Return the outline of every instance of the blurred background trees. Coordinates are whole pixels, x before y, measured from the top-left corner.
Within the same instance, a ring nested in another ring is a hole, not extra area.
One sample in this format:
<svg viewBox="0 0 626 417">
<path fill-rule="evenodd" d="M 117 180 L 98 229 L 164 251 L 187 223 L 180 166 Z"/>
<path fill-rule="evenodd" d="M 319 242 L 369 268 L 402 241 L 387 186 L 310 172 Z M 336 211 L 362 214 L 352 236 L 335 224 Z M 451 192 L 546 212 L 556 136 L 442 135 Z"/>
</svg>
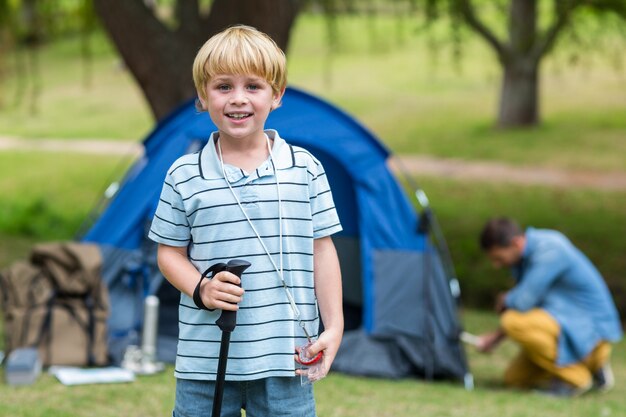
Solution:
<svg viewBox="0 0 626 417">
<path fill-rule="evenodd" d="M 209 1 L 193 0 L 167 1 L 133 0 L 0 0 L 0 23 L 5 41 L 24 51 L 27 58 L 31 83 L 31 94 L 36 95 L 38 91 L 36 50 L 45 41 L 74 32 L 83 34 L 85 58 L 89 59 L 89 33 L 95 29 L 97 18 L 114 43 L 124 63 L 140 87 L 155 118 L 159 120 L 183 102 L 196 94 L 190 75 L 190 69 L 197 50 L 211 35 L 236 22 L 251 25 L 270 34 L 283 49 L 287 49 L 290 29 L 301 5 L 301 1 L 281 0 L 219 0 Z M 21 54 L 16 54 L 16 65 L 22 67 L 25 60 Z"/>
<path fill-rule="evenodd" d="M 624 173 L 626 103 L 624 93 L 624 2 L 530 0 L 521 5 L 510 0 L 295 0 L 291 1 L 143 0 L 0 0 L 0 146 L 5 138 L 37 148 L 41 139 L 120 141 L 120 147 L 141 140 L 159 118 L 194 95 L 190 69 L 192 56 L 211 33 L 233 22 L 249 23 L 271 33 L 289 54 L 289 82 L 326 99 L 351 113 L 376 133 L 395 154 L 458 161 L 494 162 L 527 168 L 536 177 L 535 168 L 554 168 L 580 179 L 582 174 Z M 418 181 L 429 194 L 442 223 L 463 287 L 465 304 L 488 306 L 498 283 L 479 251 L 475 239 L 484 219 L 497 213 L 511 215 L 527 225 L 558 228 L 570 236 L 601 269 L 622 309 L 626 312 L 626 287 L 622 276 L 626 265 L 626 242 L 614 231 L 626 226 L 625 191 L 594 190 L 584 186 L 567 189 L 451 179 L 422 172 Z M 100 155 L 95 156 L 2 150 L 0 159 L 0 264 L 36 241 L 70 238 L 107 185 L 122 176 L 132 156 Z M 533 111 L 510 113 L 524 116 L 509 126 L 528 126 L 531 114 L 540 125 L 530 129 L 495 128 L 500 109 L 519 96 Z M 518 71 L 533 69 L 519 91 L 504 89 L 505 63 L 514 56 L 525 65 Z M 534 30 L 534 49 L 522 41 L 521 28 L 514 39 L 512 22 Z M 534 24 L 519 20 L 515 4 L 533 8 Z M 531 50 L 543 52 L 538 63 L 529 64 Z M 557 6 L 567 11 L 558 27 Z M 514 45 L 526 45 L 517 56 Z M 275 20 L 287 8 L 289 15 Z"/>
<path fill-rule="evenodd" d="M 285 51 L 288 47 L 289 33 L 301 6 L 301 1 L 285 0 L 214 0 L 208 5 L 202 5 L 199 0 L 180 0 L 173 2 L 168 10 L 160 11 L 156 2 L 147 2 L 143 0 L 94 0 L 95 10 L 106 30 L 115 44 L 126 65 L 143 91 L 155 117 L 160 120 L 176 107 L 196 94 L 190 75 L 193 60 L 200 46 L 212 35 L 226 27 L 237 23 L 251 25 L 269 34 Z"/>
<path fill-rule="evenodd" d="M 576 13 L 585 9 L 602 19 L 602 13 L 613 12 L 626 19 L 626 0 L 555 0 L 551 1 L 529 0 L 510 0 L 495 3 L 506 28 L 505 32 L 499 35 L 497 31 L 497 23 L 493 24 L 479 14 L 480 1 L 472 0 L 452 0 L 452 12 L 456 18 L 485 40 L 495 53 L 502 69 L 502 82 L 497 120 L 500 127 L 523 126 L 530 126 L 538 124 L 540 120 L 539 103 L 539 70 L 541 61 L 554 47 L 563 32 L 569 31 L 578 35 L 576 24 Z M 431 3 L 438 5 L 443 2 L 431 0 Z"/>
<path fill-rule="evenodd" d="M 84 34 L 83 52 L 88 61 L 88 35 L 100 22 L 114 43 L 124 63 L 140 87 L 156 119 L 161 119 L 179 104 L 195 95 L 189 71 L 196 52 L 207 38 L 227 26 L 237 23 L 250 24 L 271 35 L 284 50 L 288 51 L 290 32 L 298 15 L 302 11 L 324 13 L 328 21 L 328 43 L 330 48 L 342 34 L 334 19 L 339 14 L 392 14 L 401 19 L 422 20 L 427 28 L 434 21 L 445 19 L 449 24 L 451 51 L 461 51 L 463 39 L 471 34 L 481 37 L 495 53 L 501 69 L 501 82 L 499 104 L 496 118 L 498 126 L 504 128 L 537 125 L 540 121 L 540 68 L 542 59 L 554 49 L 560 37 L 567 36 L 577 41 L 589 35 L 580 26 L 579 15 L 602 20 L 609 14 L 626 18 L 626 0 L 404 0 L 51 0 L 0 0 L 0 29 L 4 48 L 0 64 L 7 65 L 7 45 L 23 49 L 26 53 L 15 60 L 18 71 L 33 75 L 28 89 L 25 84 L 22 93 L 36 97 L 39 90 L 36 76 L 38 69 L 36 50 L 43 42 L 73 31 Z"/>
</svg>

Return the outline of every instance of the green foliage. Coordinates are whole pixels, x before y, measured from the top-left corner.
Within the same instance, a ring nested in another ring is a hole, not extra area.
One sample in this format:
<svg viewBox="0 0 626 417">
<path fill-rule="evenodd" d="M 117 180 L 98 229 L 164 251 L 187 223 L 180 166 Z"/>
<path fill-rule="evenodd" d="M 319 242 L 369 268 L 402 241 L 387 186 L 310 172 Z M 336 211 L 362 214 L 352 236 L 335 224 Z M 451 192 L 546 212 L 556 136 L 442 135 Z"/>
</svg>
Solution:
<svg viewBox="0 0 626 417">
<path fill-rule="evenodd" d="M 48 40 L 64 36 L 77 34 L 81 35 L 81 53 L 85 65 L 89 65 L 91 54 L 89 38 L 96 26 L 97 21 L 91 0 L 0 0 L 0 43 L 10 45 L 7 51 L 0 54 L 0 87 L 4 81 L 7 64 L 6 60 L 8 50 L 14 52 L 18 87 L 14 104 L 27 103 L 30 112 L 37 112 L 41 89 L 41 70 L 38 57 L 38 48 Z M 0 101 L 0 110 L 4 104 Z M 21 100 L 26 96 L 29 100 Z"/>
<path fill-rule="evenodd" d="M 54 39 L 60 36 L 80 33 L 86 28 L 95 29 L 96 19 L 91 0 L 0 0 L 0 26 L 8 30 L 16 44 L 27 44 L 38 43 L 46 39 Z"/>
<path fill-rule="evenodd" d="M 626 245 L 620 230 L 626 230 L 626 192 L 608 192 L 585 189 L 566 190 L 543 187 L 444 180 L 440 178 L 426 177 L 418 180 L 430 198 L 448 243 L 462 288 L 463 300 L 469 306 L 490 307 L 496 293 L 512 286 L 508 270 L 494 271 L 478 247 L 478 235 L 487 219 L 494 216 L 505 215 L 518 219 L 521 225 L 560 230 L 572 240 L 592 261 L 600 270 L 612 291 L 615 300 L 623 316 L 626 316 L 626 283 L 623 278 L 623 272 L 626 268 Z"/>
<path fill-rule="evenodd" d="M 45 199 L 41 198 L 37 198 L 27 202 L 22 206 L 18 206 L 3 205 L 0 209 L 0 213 L 2 220 L 0 223 L 0 228 L 7 233 L 32 237 L 44 235 L 53 236 L 59 233 L 54 229 L 63 223 L 63 217 L 51 207 Z M 60 233 L 62 235 L 67 233 Z"/>
<path fill-rule="evenodd" d="M 546 59 L 543 66 L 541 103 L 544 123 L 535 129 L 505 130 L 494 128 L 491 114 L 496 105 L 498 85 L 498 65 L 494 56 L 485 45 L 474 39 L 465 44 L 465 58 L 457 70 L 454 66 L 454 59 L 443 50 L 434 56 L 430 55 L 429 40 L 422 35 L 418 22 L 407 22 L 407 37 L 403 46 L 395 43 L 395 18 L 379 18 L 376 22 L 382 48 L 374 49 L 368 37 L 360 35 L 368 28 L 363 16 L 338 16 L 338 24 L 342 31 L 341 53 L 334 55 L 330 63 L 325 59 L 326 47 L 323 38 L 325 29 L 323 17 L 302 17 L 294 31 L 288 59 L 290 82 L 324 97 L 355 115 L 378 135 L 393 151 L 401 153 L 421 153 L 451 158 L 494 160 L 521 165 L 536 165 L 594 171 L 623 171 L 626 142 L 621 139 L 626 128 L 626 101 L 623 92 L 623 77 L 601 53 L 589 54 L 586 61 L 568 62 L 566 48 Z M 445 44 L 446 30 L 445 22 L 437 22 L 430 31 L 437 44 Z M 619 37 L 612 27 L 606 27 L 606 38 Z"/>
<path fill-rule="evenodd" d="M 107 185 L 112 181 L 121 177 L 128 166 L 128 162 L 109 156 L 68 155 L 32 152 L 1 152 L 0 158 L 0 234 L 4 236 L 23 236 L 37 241 L 72 239 Z M 11 237 L 7 237 L 6 243 L 10 245 Z"/>
<path fill-rule="evenodd" d="M 115 54 L 114 48 L 103 33 L 98 32 L 92 36 L 90 46 L 90 63 L 87 68 L 81 54 L 82 38 L 77 36 L 60 40 L 39 50 L 39 60 L 42 65 L 40 80 L 43 90 L 37 104 L 37 112 L 33 113 L 31 109 L 19 104 L 20 92 L 23 88 L 23 80 L 17 74 L 18 68 L 11 66 L 7 68 L 8 77 L 4 80 L 4 88 L 6 92 L 5 107 L 0 109 L 0 134 L 23 137 L 80 138 L 105 138 L 139 140 L 151 126 L 153 121 L 138 88 Z"/>
</svg>

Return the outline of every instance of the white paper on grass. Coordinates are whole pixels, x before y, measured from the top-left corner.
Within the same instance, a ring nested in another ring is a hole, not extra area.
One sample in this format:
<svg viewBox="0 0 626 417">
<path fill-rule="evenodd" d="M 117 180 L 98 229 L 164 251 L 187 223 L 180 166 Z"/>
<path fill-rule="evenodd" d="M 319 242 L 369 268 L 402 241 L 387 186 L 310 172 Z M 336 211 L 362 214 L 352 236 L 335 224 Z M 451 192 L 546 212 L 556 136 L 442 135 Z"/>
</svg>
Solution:
<svg viewBox="0 0 626 417">
<path fill-rule="evenodd" d="M 135 378 L 133 371 L 118 367 L 90 368 L 69 367 L 59 366 L 53 366 L 49 368 L 49 373 L 55 376 L 62 384 L 67 385 L 94 384 L 134 382 Z"/>
</svg>

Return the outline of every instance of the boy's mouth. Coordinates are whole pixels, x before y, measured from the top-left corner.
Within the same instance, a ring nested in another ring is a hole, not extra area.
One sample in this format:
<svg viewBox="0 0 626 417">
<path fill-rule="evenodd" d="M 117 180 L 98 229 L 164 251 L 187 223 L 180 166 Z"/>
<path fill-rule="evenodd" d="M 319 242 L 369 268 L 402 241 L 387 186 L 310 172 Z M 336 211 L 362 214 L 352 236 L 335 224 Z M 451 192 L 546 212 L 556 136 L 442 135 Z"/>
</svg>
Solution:
<svg viewBox="0 0 626 417">
<path fill-rule="evenodd" d="M 242 120 L 252 116 L 252 113 L 244 113 L 238 112 L 236 113 L 226 113 L 226 117 L 227 117 L 234 120 Z"/>
</svg>

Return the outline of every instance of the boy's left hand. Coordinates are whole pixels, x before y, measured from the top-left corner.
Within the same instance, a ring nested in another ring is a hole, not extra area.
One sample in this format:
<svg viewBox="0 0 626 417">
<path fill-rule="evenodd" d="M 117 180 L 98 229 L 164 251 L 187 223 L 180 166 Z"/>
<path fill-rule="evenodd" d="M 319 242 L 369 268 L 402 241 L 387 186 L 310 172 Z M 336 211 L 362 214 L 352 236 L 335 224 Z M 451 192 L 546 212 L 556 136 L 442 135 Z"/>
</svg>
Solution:
<svg viewBox="0 0 626 417">
<path fill-rule="evenodd" d="M 331 329 L 326 329 L 312 345 L 308 347 L 307 357 L 315 357 L 319 352 L 323 352 L 323 358 L 321 364 L 320 375 L 318 379 L 325 377 L 328 373 L 336 355 L 342 338 L 342 333 L 334 331 Z M 297 369 L 295 374 L 300 375 L 307 372 Z M 301 363 L 297 354 L 295 354 L 294 359 L 297 363 Z"/>
</svg>

